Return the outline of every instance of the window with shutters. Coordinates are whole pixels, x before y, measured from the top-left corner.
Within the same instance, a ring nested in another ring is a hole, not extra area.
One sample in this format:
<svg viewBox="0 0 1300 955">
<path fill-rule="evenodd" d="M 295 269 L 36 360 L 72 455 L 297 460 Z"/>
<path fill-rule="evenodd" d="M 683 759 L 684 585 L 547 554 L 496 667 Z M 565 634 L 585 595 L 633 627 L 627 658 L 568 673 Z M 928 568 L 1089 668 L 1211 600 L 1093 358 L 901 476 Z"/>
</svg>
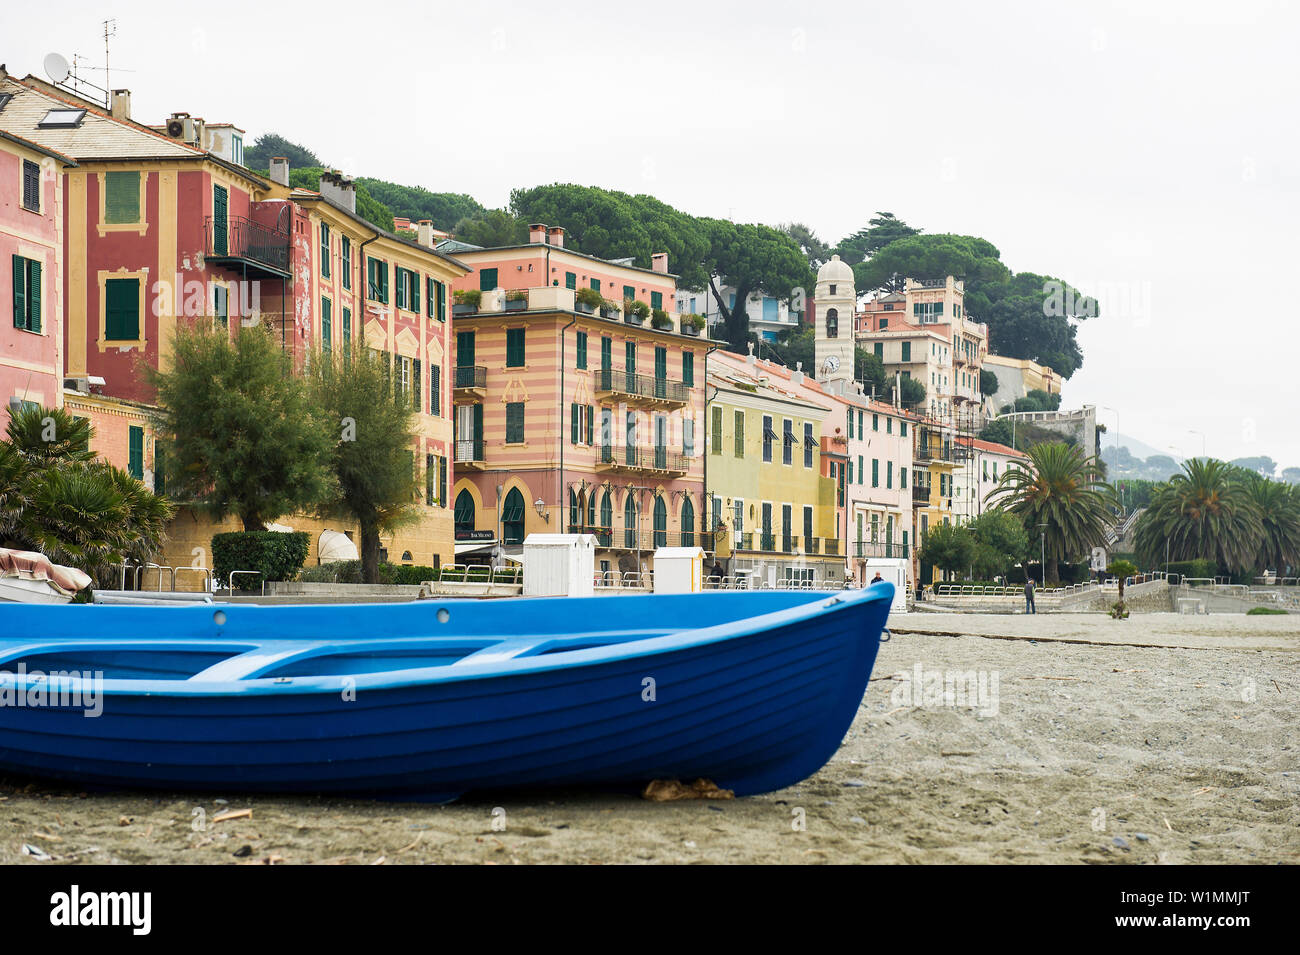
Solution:
<svg viewBox="0 0 1300 955">
<path fill-rule="evenodd" d="M 693 387 L 694 371 L 694 353 L 690 352 L 684 352 L 682 358 L 682 381 L 685 386 L 689 387 Z"/>
<path fill-rule="evenodd" d="M 524 413 L 525 405 L 521 402 L 512 402 L 506 404 L 506 436 L 505 440 L 507 444 L 516 444 L 523 443 L 525 439 L 524 424 L 525 417 Z"/>
<path fill-rule="evenodd" d="M 804 467 L 809 469 L 813 467 L 813 453 L 816 443 L 813 434 L 813 425 L 810 423 L 805 423 L 803 429 L 804 451 Z"/>
<path fill-rule="evenodd" d="M 228 252 L 228 211 L 229 201 L 227 188 L 220 186 L 214 186 L 213 193 L 213 223 L 212 232 L 214 253 L 218 256 L 225 256 Z"/>
<path fill-rule="evenodd" d="M 331 251 L 330 230 L 328 224 L 321 222 L 320 227 L 320 273 L 323 278 L 330 278 Z"/>
<path fill-rule="evenodd" d="M 229 314 L 229 302 L 228 287 L 214 283 L 212 287 L 214 320 L 224 328 L 228 328 Z"/>
<path fill-rule="evenodd" d="M 15 328 L 39 334 L 42 332 L 42 266 L 40 262 L 14 254 L 12 262 L 13 302 L 13 323 Z"/>
<path fill-rule="evenodd" d="M 417 314 L 420 312 L 421 304 L 420 298 L 421 290 L 420 275 L 412 270 L 407 270 L 408 304 L 409 309 Z"/>
<path fill-rule="evenodd" d="M 763 429 L 762 459 L 765 463 L 773 461 L 772 443 L 777 437 L 772 428 L 773 417 L 764 415 L 762 419 Z"/>
<path fill-rule="evenodd" d="M 745 449 L 745 436 L 746 414 L 745 410 L 736 410 L 734 413 L 734 456 L 737 458 L 743 458 Z"/>
<path fill-rule="evenodd" d="M 351 242 L 348 236 L 343 235 L 340 239 L 342 274 L 342 288 L 350 290 L 352 287 L 352 277 Z"/>
<path fill-rule="evenodd" d="M 441 367 L 437 364 L 430 364 L 430 404 L 429 413 L 436 417 L 441 417 Z"/>
<path fill-rule="evenodd" d="M 109 279 L 104 282 L 105 294 L 105 339 L 109 341 L 138 341 L 140 337 L 140 294 L 141 284 L 138 278 Z"/>
<path fill-rule="evenodd" d="M 565 286 L 567 289 L 576 290 L 577 284 L 577 275 L 573 272 L 565 272 Z"/>
<path fill-rule="evenodd" d="M 399 309 L 409 309 L 408 296 L 408 271 L 400 267 L 395 267 L 395 306 Z"/>
<path fill-rule="evenodd" d="M 687 417 L 682 420 L 682 445 L 684 457 L 694 457 L 695 451 L 694 427 L 695 421 L 691 418 Z"/>
<path fill-rule="evenodd" d="M 590 278 L 590 286 L 593 290 L 597 291 L 601 291 L 601 281 L 596 278 Z"/>
<path fill-rule="evenodd" d="M 102 181 L 103 191 L 102 223 L 109 225 L 139 226 L 142 216 L 141 187 L 142 173 L 135 171 L 104 172 Z M 223 206 L 219 222 L 222 228 L 221 238 L 224 243 L 225 211 Z M 224 244 L 219 248 L 213 247 L 219 254 L 224 254 Z M 214 227 L 217 222 L 217 210 L 214 202 Z"/>
<path fill-rule="evenodd" d="M 415 358 L 412 362 L 412 384 L 411 407 L 417 412 L 423 412 L 423 399 L 422 395 L 423 381 L 423 368 L 421 360 Z"/>
<path fill-rule="evenodd" d="M 456 497 L 454 509 L 454 526 L 457 533 L 475 530 L 475 504 L 473 496 L 468 489 L 463 489 Z"/>
<path fill-rule="evenodd" d="M 486 268 L 480 270 L 480 291 L 492 291 L 496 289 L 498 285 L 498 269 L 494 268 Z"/>
<path fill-rule="evenodd" d="M 902 362 L 911 362 L 911 343 L 906 341 L 901 343 L 902 355 Z"/>
<path fill-rule="evenodd" d="M 525 338 L 526 330 L 522 328 L 511 328 L 506 331 L 506 367 L 525 367 Z"/>
<path fill-rule="evenodd" d="M 431 454 L 426 454 L 426 470 L 425 474 L 426 482 L 426 505 L 431 507 L 437 505 L 437 499 L 435 489 L 435 484 L 437 473 L 437 459 L 435 455 Z"/>
<path fill-rule="evenodd" d="M 41 209 L 40 164 L 27 160 L 23 160 L 22 167 L 22 204 L 24 209 L 34 212 L 39 213 Z"/>
<path fill-rule="evenodd" d="M 721 451 L 723 435 L 722 433 L 723 425 L 723 408 L 716 406 L 711 409 L 710 436 L 710 449 L 712 454 L 720 455 Z"/>
<path fill-rule="evenodd" d="M 622 287 L 622 298 L 625 300 L 635 300 L 636 294 L 635 286 L 628 286 L 626 285 Z"/>
<path fill-rule="evenodd" d="M 878 459 L 873 459 L 872 466 L 872 487 L 879 487 L 879 463 Z"/>
<path fill-rule="evenodd" d="M 661 292 L 651 292 L 650 298 L 652 302 L 650 302 L 652 309 L 663 309 L 663 296 Z"/>
<path fill-rule="evenodd" d="M 793 424 L 792 419 L 783 419 L 783 433 L 782 437 L 783 451 L 782 464 L 791 466 L 794 441 Z"/>
<path fill-rule="evenodd" d="M 137 426 L 129 426 L 129 447 L 128 470 L 131 476 L 139 480 L 144 480 L 144 428 Z"/>
<path fill-rule="evenodd" d="M 587 369 L 587 363 L 588 333 L 584 331 L 578 331 L 576 334 L 576 368 L 581 369 Z"/>
<path fill-rule="evenodd" d="M 883 343 L 877 341 L 873 346 L 874 356 L 883 361 L 884 354 Z"/>
<path fill-rule="evenodd" d="M 321 335 L 322 349 L 327 353 L 331 351 L 332 337 L 332 302 L 327 298 L 322 298 L 321 305 Z"/>
<path fill-rule="evenodd" d="M 384 304 L 388 304 L 389 288 L 389 271 L 387 262 L 367 256 L 367 298 Z"/>
<path fill-rule="evenodd" d="M 346 306 L 342 308 L 341 317 L 341 327 L 342 341 L 346 362 L 350 353 L 351 337 L 351 310 Z"/>
<path fill-rule="evenodd" d="M 436 294 L 435 317 L 439 322 L 446 322 L 447 318 L 447 286 L 441 281 L 435 281 Z"/>
<path fill-rule="evenodd" d="M 503 538 L 505 544 L 518 544 L 523 542 L 524 536 L 526 507 L 524 498 L 518 488 L 512 488 L 506 496 L 502 510 Z"/>
</svg>

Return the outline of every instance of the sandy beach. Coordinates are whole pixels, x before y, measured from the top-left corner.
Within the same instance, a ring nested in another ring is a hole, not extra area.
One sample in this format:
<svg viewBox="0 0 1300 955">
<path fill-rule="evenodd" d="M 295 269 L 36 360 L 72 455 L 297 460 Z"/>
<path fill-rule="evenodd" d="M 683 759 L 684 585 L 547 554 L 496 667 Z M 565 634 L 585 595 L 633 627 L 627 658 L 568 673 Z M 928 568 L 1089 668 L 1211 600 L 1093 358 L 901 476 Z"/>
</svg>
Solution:
<svg viewBox="0 0 1300 955">
<path fill-rule="evenodd" d="M 0 863 L 408 864 L 413 863 L 912 863 L 943 862 L 1170 863 L 1300 863 L 1300 744 L 1296 731 L 1300 684 L 1300 618 L 1147 614 L 1116 622 L 1100 615 L 991 616 L 914 614 L 895 617 L 855 723 L 831 763 L 794 789 L 746 799 L 655 803 L 630 795 L 571 791 L 483 794 L 446 806 L 321 799 L 141 793 L 89 794 L 24 778 L 0 780 Z"/>
</svg>

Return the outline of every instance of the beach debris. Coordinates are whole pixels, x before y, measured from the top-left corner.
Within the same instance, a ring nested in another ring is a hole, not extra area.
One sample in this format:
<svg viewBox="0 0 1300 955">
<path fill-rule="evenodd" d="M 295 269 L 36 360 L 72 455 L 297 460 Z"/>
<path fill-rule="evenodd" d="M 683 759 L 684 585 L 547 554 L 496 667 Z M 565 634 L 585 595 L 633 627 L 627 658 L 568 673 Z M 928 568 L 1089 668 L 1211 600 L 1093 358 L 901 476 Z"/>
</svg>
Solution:
<svg viewBox="0 0 1300 955">
<path fill-rule="evenodd" d="M 254 810 L 250 809 L 234 810 L 230 810 L 213 816 L 210 821 L 215 824 L 220 822 L 244 818 L 251 818 Z"/>
<path fill-rule="evenodd" d="M 121 827 L 129 826 L 133 820 L 125 816 L 120 816 L 117 824 Z"/>
<path fill-rule="evenodd" d="M 1164 823 L 1166 827 L 1170 832 L 1174 831 L 1171 825 L 1166 817 L 1162 817 Z"/>
<path fill-rule="evenodd" d="M 377 858 L 377 859 L 370 863 L 370 865 L 385 865 L 387 861 L 385 856 L 381 856 Z"/>
<path fill-rule="evenodd" d="M 41 831 L 33 832 L 34 837 L 45 839 L 43 840 L 54 842 L 60 842 L 62 841 L 61 837 L 51 833 Z"/>
<path fill-rule="evenodd" d="M 22 854 L 29 856 L 38 861 L 50 861 L 53 857 L 35 845 L 24 843 L 21 848 Z"/>
<path fill-rule="evenodd" d="M 642 797 L 648 800 L 658 802 L 692 799 L 734 799 L 734 791 L 721 789 L 710 780 L 701 778 L 688 785 L 677 779 L 653 780 L 643 790 Z"/>
<path fill-rule="evenodd" d="M 233 856 L 239 858 L 245 858 L 251 856 L 253 851 L 251 845 L 244 845 L 232 853 Z"/>
<path fill-rule="evenodd" d="M 1149 835 L 1140 832 L 1135 834 L 1135 837 L 1138 841 L 1143 842 L 1149 841 Z"/>
<path fill-rule="evenodd" d="M 866 782 L 859 780 L 850 780 L 843 782 L 842 786 L 853 788 L 862 788 L 866 786 Z"/>
<path fill-rule="evenodd" d="M 693 849 L 697 848 L 696 842 L 687 839 L 684 843 L 685 847 Z"/>
<path fill-rule="evenodd" d="M 720 806 L 712 804 L 709 804 L 706 808 L 709 810 L 719 812 L 725 812 L 724 808 Z"/>
<path fill-rule="evenodd" d="M 1129 846 L 1128 842 L 1120 836 L 1115 836 L 1112 841 L 1115 846 L 1124 850 L 1128 850 Z"/>
<path fill-rule="evenodd" d="M 866 820 L 859 816 L 850 816 L 850 822 L 861 824 L 866 824 Z"/>
</svg>

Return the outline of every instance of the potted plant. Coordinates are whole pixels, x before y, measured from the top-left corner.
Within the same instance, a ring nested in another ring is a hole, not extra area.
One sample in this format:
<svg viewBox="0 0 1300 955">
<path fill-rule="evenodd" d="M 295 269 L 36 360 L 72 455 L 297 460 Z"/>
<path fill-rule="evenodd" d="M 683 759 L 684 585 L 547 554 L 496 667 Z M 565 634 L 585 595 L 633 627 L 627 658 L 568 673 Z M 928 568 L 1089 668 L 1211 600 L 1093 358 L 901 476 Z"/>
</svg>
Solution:
<svg viewBox="0 0 1300 955">
<path fill-rule="evenodd" d="M 619 313 L 617 303 L 610 299 L 602 299 L 600 307 L 600 316 L 607 319 L 618 319 Z"/>
<path fill-rule="evenodd" d="M 669 331 L 673 331 L 673 323 L 669 315 L 663 308 L 652 309 L 651 316 L 651 326 L 658 330 Z"/>
<path fill-rule="evenodd" d="M 681 332 L 684 334 L 695 336 L 699 336 L 706 323 L 704 316 L 696 314 L 691 314 L 682 317 L 680 321 Z"/>
<path fill-rule="evenodd" d="M 481 303 L 482 295 L 481 290 L 468 289 L 454 290 L 453 297 L 454 301 L 453 308 L 453 315 L 468 315 L 476 313 Z"/>
<path fill-rule="evenodd" d="M 528 304 L 528 295 L 526 290 L 512 290 L 506 293 L 505 302 L 505 309 L 507 312 L 522 311 L 526 309 Z"/>
<path fill-rule="evenodd" d="M 587 314 L 593 314 L 598 307 L 604 302 L 604 298 L 597 290 L 587 287 L 576 289 L 575 296 L 575 307 L 577 311 Z"/>
<path fill-rule="evenodd" d="M 645 303 L 638 300 L 628 299 L 624 299 L 623 308 L 624 321 L 629 324 L 636 325 L 643 325 L 650 312 L 649 306 Z"/>
</svg>

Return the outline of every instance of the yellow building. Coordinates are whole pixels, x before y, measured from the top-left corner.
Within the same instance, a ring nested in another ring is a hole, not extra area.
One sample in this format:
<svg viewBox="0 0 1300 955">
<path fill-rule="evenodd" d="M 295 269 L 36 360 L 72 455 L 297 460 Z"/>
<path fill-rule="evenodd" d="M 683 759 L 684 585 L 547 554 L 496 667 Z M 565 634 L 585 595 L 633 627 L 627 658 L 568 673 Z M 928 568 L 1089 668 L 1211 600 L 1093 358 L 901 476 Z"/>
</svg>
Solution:
<svg viewBox="0 0 1300 955">
<path fill-rule="evenodd" d="M 710 362 L 706 483 L 713 529 L 718 533 L 717 555 L 726 573 L 750 576 L 768 587 L 789 586 L 789 581 L 838 586 L 843 583 L 844 561 L 837 544 L 835 481 L 822 476 L 821 439 L 828 408 L 802 399 L 761 374 L 748 371 L 742 362 Z"/>
</svg>

